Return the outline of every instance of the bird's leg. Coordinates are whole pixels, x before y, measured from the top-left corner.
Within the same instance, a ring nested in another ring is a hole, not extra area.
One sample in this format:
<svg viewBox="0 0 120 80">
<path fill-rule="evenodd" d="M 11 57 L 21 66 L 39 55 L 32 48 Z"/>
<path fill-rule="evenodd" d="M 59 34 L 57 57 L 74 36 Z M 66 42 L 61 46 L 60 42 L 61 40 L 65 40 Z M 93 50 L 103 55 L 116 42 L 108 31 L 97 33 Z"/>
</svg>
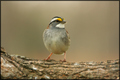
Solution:
<svg viewBox="0 0 120 80">
<path fill-rule="evenodd" d="M 61 60 L 59 61 L 66 62 L 66 51 L 64 54 L 64 60 Z"/>
<path fill-rule="evenodd" d="M 53 53 L 52 53 L 45 59 L 43 60 L 47 60 L 50 59 L 50 58 Z"/>
</svg>

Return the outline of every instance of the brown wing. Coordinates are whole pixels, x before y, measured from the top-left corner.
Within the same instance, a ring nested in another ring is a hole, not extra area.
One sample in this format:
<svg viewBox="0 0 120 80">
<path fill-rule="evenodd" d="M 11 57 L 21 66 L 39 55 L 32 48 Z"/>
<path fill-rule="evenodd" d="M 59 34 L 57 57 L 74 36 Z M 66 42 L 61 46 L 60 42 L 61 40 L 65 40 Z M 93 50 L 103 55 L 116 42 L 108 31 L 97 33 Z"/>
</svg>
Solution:
<svg viewBox="0 0 120 80">
<path fill-rule="evenodd" d="M 70 39 L 70 37 L 68 31 L 66 30 L 68 38 Z"/>
<path fill-rule="evenodd" d="M 47 28 L 48 30 L 49 28 L 49 24 Z"/>
</svg>

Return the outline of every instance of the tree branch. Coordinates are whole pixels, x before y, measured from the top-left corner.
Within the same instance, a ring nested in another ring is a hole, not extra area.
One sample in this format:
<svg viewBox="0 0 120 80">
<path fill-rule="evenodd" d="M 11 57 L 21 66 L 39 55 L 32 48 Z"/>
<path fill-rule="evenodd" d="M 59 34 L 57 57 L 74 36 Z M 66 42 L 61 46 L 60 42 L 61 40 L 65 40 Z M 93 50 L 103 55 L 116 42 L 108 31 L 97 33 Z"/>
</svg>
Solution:
<svg viewBox="0 0 120 80">
<path fill-rule="evenodd" d="M 63 62 L 57 61 L 52 59 L 48 61 L 41 60 L 28 58 L 24 56 L 12 55 L 8 54 L 2 46 L 1 49 L 1 78 L 4 79 L 119 79 L 119 59 L 113 60 L 108 60 L 104 62 L 93 62 L 95 61 L 89 62 Z"/>
</svg>

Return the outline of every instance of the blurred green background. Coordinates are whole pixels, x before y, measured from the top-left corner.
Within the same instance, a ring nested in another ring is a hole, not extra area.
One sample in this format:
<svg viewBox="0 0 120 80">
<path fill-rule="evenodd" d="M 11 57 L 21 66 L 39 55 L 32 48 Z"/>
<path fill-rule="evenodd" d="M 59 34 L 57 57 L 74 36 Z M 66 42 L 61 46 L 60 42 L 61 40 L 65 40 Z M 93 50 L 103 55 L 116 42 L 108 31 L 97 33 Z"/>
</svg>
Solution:
<svg viewBox="0 0 120 80">
<path fill-rule="evenodd" d="M 43 44 L 43 40 L 42 37 L 44 29 L 47 27 L 51 19 L 55 16 L 59 16 L 63 17 L 67 21 L 66 25 L 66 29 L 67 29 L 70 35 L 71 41 L 71 45 L 68 51 L 67 52 L 67 61 L 74 61 L 78 62 L 83 61 L 105 61 L 109 59 L 111 60 L 114 59 L 118 59 L 119 57 L 119 1 L 1 1 L 1 46 L 4 47 L 9 54 L 12 54 L 26 56 L 32 58 L 38 59 L 42 59 L 46 58 L 50 54 Z M 51 58 L 54 59 L 58 60 L 63 59 L 63 55 L 52 55 Z"/>
</svg>

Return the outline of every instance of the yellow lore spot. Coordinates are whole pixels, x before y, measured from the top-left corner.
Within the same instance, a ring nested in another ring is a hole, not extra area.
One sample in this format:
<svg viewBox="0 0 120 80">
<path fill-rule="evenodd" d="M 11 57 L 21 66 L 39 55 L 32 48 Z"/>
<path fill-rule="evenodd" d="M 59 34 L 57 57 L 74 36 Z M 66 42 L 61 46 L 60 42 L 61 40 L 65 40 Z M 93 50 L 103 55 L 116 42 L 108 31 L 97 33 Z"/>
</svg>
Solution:
<svg viewBox="0 0 120 80">
<path fill-rule="evenodd" d="M 61 20 L 63 19 L 59 18 L 56 20 L 63 21 Z"/>
</svg>

